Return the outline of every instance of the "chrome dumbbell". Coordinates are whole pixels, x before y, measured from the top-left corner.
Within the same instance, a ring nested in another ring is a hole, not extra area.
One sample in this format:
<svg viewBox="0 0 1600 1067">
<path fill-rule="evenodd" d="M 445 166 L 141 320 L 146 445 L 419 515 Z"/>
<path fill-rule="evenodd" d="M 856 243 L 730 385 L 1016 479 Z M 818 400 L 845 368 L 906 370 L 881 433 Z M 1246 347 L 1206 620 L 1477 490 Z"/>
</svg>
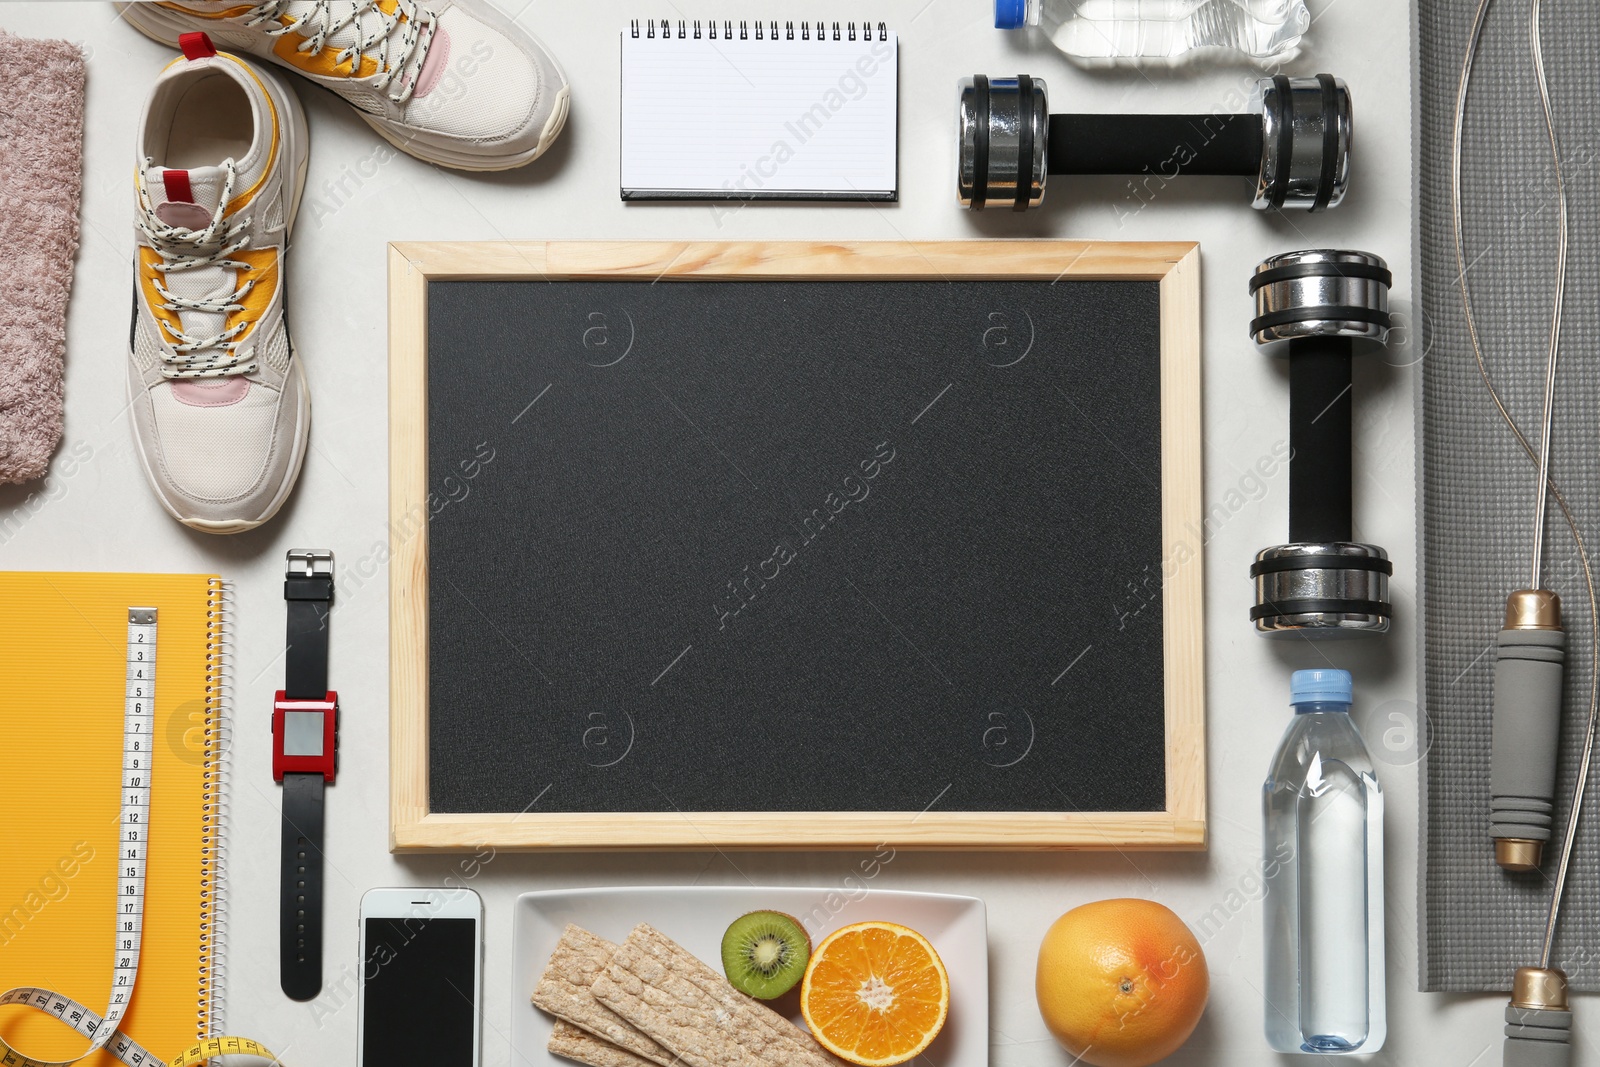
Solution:
<svg viewBox="0 0 1600 1067">
<path fill-rule="evenodd" d="M 1319 210 L 1339 204 L 1347 189 L 1352 126 L 1351 99 L 1343 81 L 1321 73 L 1311 78 L 1265 77 L 1259 80 L 1251 111 L 1243 114 L 1162 115 L 1049 114 L 1045 81 L 1024 75 L 1011 78 L 969 77 L 959 83 L 958 134 L 958 200 L 977 211 L 991 204 L 1020 211 L 1042 204 L 1048 174 L 1078 174 L 1237 175 L 1256 179 L 1252 207 Z"/>
<path fill-rule="evenodd" d="M 1270 257 L 1256 268 L 1250 283 L 1257 311 L 1249 329 L 1258 346 L 1279 342 L 1290 363 L 1290 542 L 1261 550 L 1250 567 L 1256 595 L 1250 614 L 1257 631 L 1265 635 L 1294 634 L 1315 638 L 1388 631 L 1391 614 L 1387 585 L 1393 569 L 1384 548 L 1353 541 L 1351 391 L 1351 363 L 1355 340 L 1386 341 L 1390 324 L 1388 294 L 1393 279 L 1383 259 L 1366 252 L 1312 249 Z"/>
</svg>

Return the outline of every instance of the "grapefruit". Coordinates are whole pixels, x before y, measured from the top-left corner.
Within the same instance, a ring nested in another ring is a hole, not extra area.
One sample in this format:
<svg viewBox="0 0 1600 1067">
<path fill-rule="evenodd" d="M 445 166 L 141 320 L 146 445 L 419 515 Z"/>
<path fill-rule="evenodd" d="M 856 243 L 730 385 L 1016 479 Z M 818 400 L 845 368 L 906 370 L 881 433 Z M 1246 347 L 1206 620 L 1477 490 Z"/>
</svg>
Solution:
<svg viewBox="0 0 1600 1067">
<path fill-rule="evenodd" d="M 1083 904 L 1061 916 L 1047 932 L 1040 947 L 1036 975 L 1036 995 L 1043 1019 L 1057 1041 L 1082 1062 L 1100 1067 L 1146 1067 L 1172 1054 L 1188 1039 L 1206 1008 L 1210 980 L 1201 947 L 1185 923 L 1167 907 L 1153 901 L 1124 898 Z"/>
</svg>

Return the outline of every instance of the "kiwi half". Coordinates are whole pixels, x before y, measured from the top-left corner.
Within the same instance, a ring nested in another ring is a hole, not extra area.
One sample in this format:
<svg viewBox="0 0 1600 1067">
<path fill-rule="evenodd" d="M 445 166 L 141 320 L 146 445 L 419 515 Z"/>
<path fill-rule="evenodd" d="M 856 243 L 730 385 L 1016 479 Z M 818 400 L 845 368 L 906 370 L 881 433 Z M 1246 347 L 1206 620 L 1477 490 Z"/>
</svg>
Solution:
<svg viewBox="0 0 1600 1067">
<path fill-rule="evenodd" d="M 771 911 L 756 911 L 740 917 L 729 926 L 722 939 L 721 954 L 726 978 L 735 988 L 757 999 L 768 1000 L 779 997 L 795 986 L 803 976 L 811 953 L 810 939 L 799 922 L 787 914 Z"/>
</svg>

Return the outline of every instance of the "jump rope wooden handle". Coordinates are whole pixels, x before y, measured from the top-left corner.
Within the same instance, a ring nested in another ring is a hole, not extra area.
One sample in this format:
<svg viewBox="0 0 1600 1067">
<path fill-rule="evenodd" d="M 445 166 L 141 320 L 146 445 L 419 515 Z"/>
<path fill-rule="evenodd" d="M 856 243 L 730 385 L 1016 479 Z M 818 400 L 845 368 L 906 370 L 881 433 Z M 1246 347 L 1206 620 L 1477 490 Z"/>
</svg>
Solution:
<svg viewBox="0 0 1600 1067">
<path fill-rule="evenodd" d="M 1521 590 L 1508 598 L 1505 628 L 1499 632 L 1495 670 L 1492 739 L 1490 832 L 1495 844 L 1496 862 L 1507 871 L 1532 871 L 1541 865 L 1545 845 L 1551 838 L 1561 713 L 1566 636 L 1561 627 L 1559 597 L 1547 590 Z"/>
</svg>

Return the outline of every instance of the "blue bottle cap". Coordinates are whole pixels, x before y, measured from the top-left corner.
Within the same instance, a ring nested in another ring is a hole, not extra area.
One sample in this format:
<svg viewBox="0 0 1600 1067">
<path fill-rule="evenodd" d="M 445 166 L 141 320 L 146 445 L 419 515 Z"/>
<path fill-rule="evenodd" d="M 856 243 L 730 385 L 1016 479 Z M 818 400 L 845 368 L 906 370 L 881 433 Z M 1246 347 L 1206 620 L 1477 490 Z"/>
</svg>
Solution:
<svg viewBox="0 0 1600 1067">
<path fill-rule="evenodd" d="M 1353 684 L 1350 672 L 1339 669 L 1314 669 L 1294 671 L 1291 678 L 1291 705 L 1318 703 L 1351 704 L 1353 697 Z"/>
<path fill-rule="evenodd" d="M 1023 28 L 1026 24 L 1027 0 L 995 0 L 995 27 L 1001 29 L 1014 29 Z"/>
</svg>

